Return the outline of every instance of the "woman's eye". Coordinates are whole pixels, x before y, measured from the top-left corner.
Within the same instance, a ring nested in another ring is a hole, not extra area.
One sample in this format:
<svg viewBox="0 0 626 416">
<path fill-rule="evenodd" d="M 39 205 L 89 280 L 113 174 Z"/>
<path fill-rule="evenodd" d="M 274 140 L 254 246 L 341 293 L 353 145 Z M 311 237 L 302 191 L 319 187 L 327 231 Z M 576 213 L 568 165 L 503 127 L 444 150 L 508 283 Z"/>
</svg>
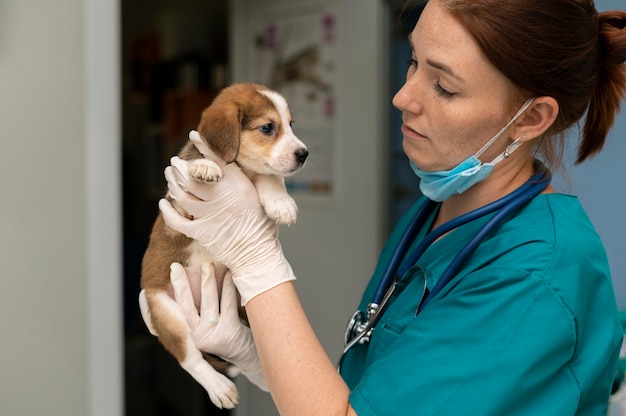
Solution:
<svg viewBox="0 0 626 416">
<path fill-rule="evenodd" d="M 418 62 L 414 59 L 412 58 L 407 61 L 407 65 L 410 67 L 415 68 L 418 66 Z"/>
<path fill-rule="evenodd" d="M 439 95 L 440 95 L 445 98 L 450 98 L 454 96 L 456 94 L 454 93 L 449 91 L 442 87 L 440 83 L 438 81 L 435 85 L 435 89 Z"/>
<path fill-rule="evenodd" d="M 274 127 L 272 123 L 267 123 L 269 124 L 262 125 L 259 129 L 262 133 L 268 135 L 272 133 L 274 129 Z"/>
</svg>

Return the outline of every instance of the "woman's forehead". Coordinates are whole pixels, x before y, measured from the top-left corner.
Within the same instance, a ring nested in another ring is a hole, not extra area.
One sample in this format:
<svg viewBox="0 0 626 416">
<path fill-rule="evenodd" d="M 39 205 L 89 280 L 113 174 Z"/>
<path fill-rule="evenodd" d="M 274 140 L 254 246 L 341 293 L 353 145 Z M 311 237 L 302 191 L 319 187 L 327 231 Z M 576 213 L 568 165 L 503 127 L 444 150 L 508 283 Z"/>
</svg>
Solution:
<svg viewBox="0 0 626 416">
<path fill-rule="evenodd" d="M 512 84 L 488 59 L 470 32 L 437 0 L 431 0 L 424 9 L 415 27 L 409 36 L 409 40 L 416 59 L 421 66 L 425 65 L 438 73 L 453 77 L 464 84 L 466 93 L 502 87 L 509 91 Z"/>
<path fill-rule="evenodd" d="M 421 60 L 434 62 L 454 73 L 457 77 L 468 80 L 474 77 L 482 78 L 494 72 L 503 76 L 491 63 L 487 58 L 472 35 L 446 8 L 441 6 L 439 1 L 431 0 L 425 8 L 409 37 L 409 41 L 413 50 Z"/>
</svg>

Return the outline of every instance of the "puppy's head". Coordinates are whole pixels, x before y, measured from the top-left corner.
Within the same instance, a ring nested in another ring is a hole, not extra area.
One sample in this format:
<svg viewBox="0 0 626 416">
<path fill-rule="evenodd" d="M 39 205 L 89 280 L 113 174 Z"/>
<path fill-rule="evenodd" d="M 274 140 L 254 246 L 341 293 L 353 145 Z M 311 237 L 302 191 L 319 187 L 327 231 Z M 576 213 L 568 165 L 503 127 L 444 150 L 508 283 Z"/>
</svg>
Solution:
<svg viewBox="0 0 626 416">
<path fill-rule="evenodd" d="M 228 163 L 235 161 L 243 168 L 258 173 L 285 176 L 291 175 L 303 166 L 308 154 L 307 148 L 295 135 L 291 127 L 292 119 L 286 100 L 278 93 L 258 84 L 248 83 L 240 83 L 231 86 L 223 90 L 203 113 L 197 130 L 213 151 Z"/>
</svg>

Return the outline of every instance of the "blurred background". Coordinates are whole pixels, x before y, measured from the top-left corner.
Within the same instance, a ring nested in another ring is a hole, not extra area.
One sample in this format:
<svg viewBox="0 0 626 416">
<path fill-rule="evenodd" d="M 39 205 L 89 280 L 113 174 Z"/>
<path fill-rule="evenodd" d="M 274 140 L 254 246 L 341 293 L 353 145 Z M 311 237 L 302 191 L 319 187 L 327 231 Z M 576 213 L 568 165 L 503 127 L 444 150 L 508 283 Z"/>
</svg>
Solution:
<svg viewBox="0 0 626 416">
<path fill-rule="evenodd" d="M 203 391 L 149 335 L 139 317 L 136 303 L 141 259 L 164 185 L 161 172 L 218 90 L 231 82 L 252 81 L 276 85 L 289 99 L 296 121 L 296 132 L 312 153 L 305 170 L 289 184 L 301 210 L 297 225 L 280 230 L 283 247 L 298 276 L 297 287 L 316 332 L 332 360 L 339 358 L 345 324 L 357 303 L 390 227 L 419 194 L 416 181 L 401 150 L 397 114 L 389 102 L 404 78 L 409 51 L 406 36 L 420 9 L 410 9 L 399 22 L 400 0 L 207 0 L 170 0 L 121 2 L 113 0 L 6 0 L 0 3 L 0 132 L 3 160 L 0 169 L 5 187 L 0 212 L 0 263 L 4 268 L 0 288 L 0 413 L 4 415 L 193 415 L 230 414 L 213 408 Z M 560 190 L 578 194 L 607 247 L 620 309 L 626 309 L 626 220 L 620 168 L 626 156 L 626 115 L 620 114 L 604 152 L 580 168 L 568 164 L 568 176 L 556 179 Z M 276 415 L 270 396 L 238 379 L 243 399 L 233 415 Z M 597 9 L 624 8 L 620 0 L 597 0 Z"/>
</svg>

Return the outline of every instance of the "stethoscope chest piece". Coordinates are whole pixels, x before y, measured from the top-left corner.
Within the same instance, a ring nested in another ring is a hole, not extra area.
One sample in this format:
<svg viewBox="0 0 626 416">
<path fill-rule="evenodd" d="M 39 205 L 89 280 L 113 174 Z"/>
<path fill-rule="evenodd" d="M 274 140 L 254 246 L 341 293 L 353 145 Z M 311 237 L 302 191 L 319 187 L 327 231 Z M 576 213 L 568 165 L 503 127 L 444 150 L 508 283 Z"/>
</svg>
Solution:
<svg viewBox="0 0 626 416">
<path fill-rule="evenodd" d="M 366 314 L 361 310 L 356 310 L 349 321 L 346 330 L 344 338 L 344 345 L 348 344 L 356 337 L 363 332 L 367 325 L 367 321 Z"/>
<path fill-rule="evenodd" d="M 347 326 L 344 338 L 345 345 L 354 345 L 355 343 L 364 344 L 368 344 L 374 329 L 375 322 L 377 321 L 378 315 L 379 305 L 375 303 L 370 303 L 367 308 L 367 313 L 360 310 L 355 311 L 350 320 Z"/>
</svg>

